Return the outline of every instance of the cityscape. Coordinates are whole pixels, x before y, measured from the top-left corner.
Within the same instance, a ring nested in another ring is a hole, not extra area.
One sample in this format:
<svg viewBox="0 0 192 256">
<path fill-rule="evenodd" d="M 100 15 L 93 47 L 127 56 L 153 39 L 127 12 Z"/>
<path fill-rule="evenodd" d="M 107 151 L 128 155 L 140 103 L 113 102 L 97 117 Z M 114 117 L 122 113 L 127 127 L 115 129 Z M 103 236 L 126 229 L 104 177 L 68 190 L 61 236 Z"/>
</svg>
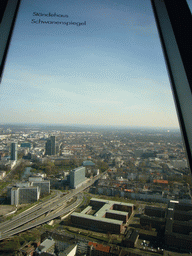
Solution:
<svg viewBox="0 0 192 256">
<path fill-rule="evenodd" d="M 176 88 L 184 88 L 185 80 L 182 74 L 175 48 L 181 53 L 181 48 L 172 46 L 176 36 L 166 24 L 166 7 L 163 1 L 157 1 L 162 12 L 163 29 L 169 31 L 167 40 L 173 53 L 173 65 L 178 77 L 174 80 L 170 71 L 171 63 L 165 64 L 169 55 L 165 51 L 156 11 L 151 0 L 118 1 L 98 0 L 73 1 L 69 0 L 22 0 L 17 2 L 12 23 L 10 18 L 14 1 L 5 1 L 0 24 L 3 38 L 9 23 L 11 34 L 7 38 L 5 51 L 7 55 L 3 55 L 3 69 L 0 94 L 0 227 L 0 255 L 17 256 L 152 256 L 183 256 L 192 254 L 192 179 L 183 139 L 188 137 L 186 132 L 190 124 L 183 119 L 185 111 L 180 106 L 189 106 L 188 93 L 183 89 L 183 103 L 178 103 Z M 187 0 L 187 5 L 192 9 L 192 0 Z M 185 143 L 187 150 L 190 146 Z M 179 125 L 183 132 L 182 136 Z"/>
<path fill-rule="evenodd" d="M 76 126 L 42 125 L 0 125 L 0 190 L 1 196 L 0 221 L 0 255 L 7 255 L 164 255 L 188 255 L 192 250 L 191 226 L 192 214 L 191 194 L 192 181 L 179 129 L 128 128 Z"/>
</svg>

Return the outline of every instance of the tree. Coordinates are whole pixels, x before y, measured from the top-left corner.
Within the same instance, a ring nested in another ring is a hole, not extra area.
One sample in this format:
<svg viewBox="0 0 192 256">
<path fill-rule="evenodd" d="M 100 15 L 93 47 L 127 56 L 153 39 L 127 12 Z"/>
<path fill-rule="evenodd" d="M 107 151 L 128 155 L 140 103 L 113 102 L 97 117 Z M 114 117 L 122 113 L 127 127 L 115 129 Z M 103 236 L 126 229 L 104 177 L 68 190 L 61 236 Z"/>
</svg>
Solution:
<svg viewBox="0 0 192 256">
<path fill-rule="evenodd" d="M 191 186 L 192 186 L 192 177 L 189 175 L 184 175 L 183 178 L 183 180 Z"/>
<path fill-rule="evenodd" d="M 101 173 L 102 172 L 106 171 L 109 167 L 107 163 L 103 161 L 99 161 L 101 160 L 97 161 L 97 168 L 100 169 Z"/>
<path fill-rule="evenodd" d="M 52 172 L 52 170 L 51 166 L 47 165 L 48 166 L 45 166 L 44 172 L 48 175 L 50 175 Z"/>
</svg>

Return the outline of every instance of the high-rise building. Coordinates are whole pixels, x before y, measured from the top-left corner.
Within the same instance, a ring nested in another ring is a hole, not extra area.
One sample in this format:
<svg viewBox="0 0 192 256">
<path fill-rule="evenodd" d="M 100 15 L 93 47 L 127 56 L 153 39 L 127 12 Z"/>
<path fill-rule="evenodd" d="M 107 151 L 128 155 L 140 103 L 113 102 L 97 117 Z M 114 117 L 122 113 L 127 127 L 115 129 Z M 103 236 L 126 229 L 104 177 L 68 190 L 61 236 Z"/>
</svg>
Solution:
<svg viewBox="0 0 192 256">
<path fill-rule="evenodd" d="M 51 136 L 50 141 L 51 139 L 51 145 L 52 155 L 55 155 L 56 153 L 56 140 L 55 136 Z"/>
<path fill-rule="evenodd" d="M 55 155 L 56 153 L 56 141 L 55 136 L 52 136 L 47 140 L 46 144 L 45 149 L 46 150 L 45 155 Z"/>
<path fill-rule="evenodd" d="M 11 160 L 16 160 L 17 162 L 17 143 L 11 143 Z"/>
<path fill-rule="evenodd" d="M 31 185 L 35 187 L 39 187 L 40 191 L 40 196 L 48 195 L 50 192 L 50 181 L 48 180 L 43 180 L 41 181 L 33 181 Z"/>
<path fill-rule="evenodd" d="M 40 189 L 39 187 L 35 187 L 32 186 L 28 187 L 15 187 L 11 189 L 11 205 L 15 205 L 31 203 L 35 202 L 39 199 L 40 195 Z"/>
<path fill-rule="evenodd" d="M 51 141 L 52 140 L 48 139 L 45 146 L 45 155 L 51 155 Z"/>
<path fill-rule="evenodd" d="M 70 187 L 72 188 L 76 188 L 80 186 L 81 186 L 81 185 L 85 180 L 85 167 L 81 166 L 81 167 L 76 168 L 70 172 Z"/>
</svg>

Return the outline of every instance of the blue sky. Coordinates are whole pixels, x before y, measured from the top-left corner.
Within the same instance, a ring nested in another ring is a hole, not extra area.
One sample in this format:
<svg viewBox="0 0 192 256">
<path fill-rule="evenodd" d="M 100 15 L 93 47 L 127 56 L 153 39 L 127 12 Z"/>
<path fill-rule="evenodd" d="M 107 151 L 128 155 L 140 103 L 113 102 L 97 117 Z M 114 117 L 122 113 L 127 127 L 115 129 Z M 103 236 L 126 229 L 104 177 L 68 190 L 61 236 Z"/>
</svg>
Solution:
<svg viewBox="0 0 192 256">
<path fill-rule="evenodd" d="M 0 90 L 1 123 L 36 123 L 59 124 L 78 124 L 124 126 L 178 127 L 178 122 L 166 68 L 151 6 L 148 0 L 136 0 L 132 1 L 122 0 L 115 1 L 111 0 L 80 0 L 35 0 L 31 1 L 22 0 L 5 68 Z M 39 21 L 86 22 L 86 25 L 81 26 L 56 24 L 32 24 L 32 19 Z M 60 17 L 41 17 L 33 16 L 33 12 L 46 14 L 53 13 L 68 15 L 68 18 Z"/>
</svg>

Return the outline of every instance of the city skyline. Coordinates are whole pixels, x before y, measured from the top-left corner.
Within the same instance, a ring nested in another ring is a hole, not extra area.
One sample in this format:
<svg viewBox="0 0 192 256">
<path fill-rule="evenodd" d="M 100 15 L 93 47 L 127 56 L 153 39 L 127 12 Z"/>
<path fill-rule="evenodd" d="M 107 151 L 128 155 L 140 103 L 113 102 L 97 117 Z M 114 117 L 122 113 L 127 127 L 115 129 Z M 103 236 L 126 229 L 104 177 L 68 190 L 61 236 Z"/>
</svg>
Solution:
<svg viewBox="0 0 192 256">
<path fill-rule="evenodd" d="M 150 2 L 138 0 L 130 3 L 123 1 L 118 2 L 100 1 L 84 1 L 80 3 L 76 1 L 57 1 L 57 7 L 54 1 L 33 1 L 33 3 L 23 0 L 21 4 L 7 59 L 0 90 L 1 98 L 1 123 L 34 123 L 66 125 L 84 125 L 117 126 L 122 127 L 126 126 L 178 128 L 178 122 L 161 46 Z M 72 25 L 53 24 L 53 22 L 83 22 L 82 26 Z M 49 21 L 49 24 L 38 24 L 42 21 Z"/>
</svg>

